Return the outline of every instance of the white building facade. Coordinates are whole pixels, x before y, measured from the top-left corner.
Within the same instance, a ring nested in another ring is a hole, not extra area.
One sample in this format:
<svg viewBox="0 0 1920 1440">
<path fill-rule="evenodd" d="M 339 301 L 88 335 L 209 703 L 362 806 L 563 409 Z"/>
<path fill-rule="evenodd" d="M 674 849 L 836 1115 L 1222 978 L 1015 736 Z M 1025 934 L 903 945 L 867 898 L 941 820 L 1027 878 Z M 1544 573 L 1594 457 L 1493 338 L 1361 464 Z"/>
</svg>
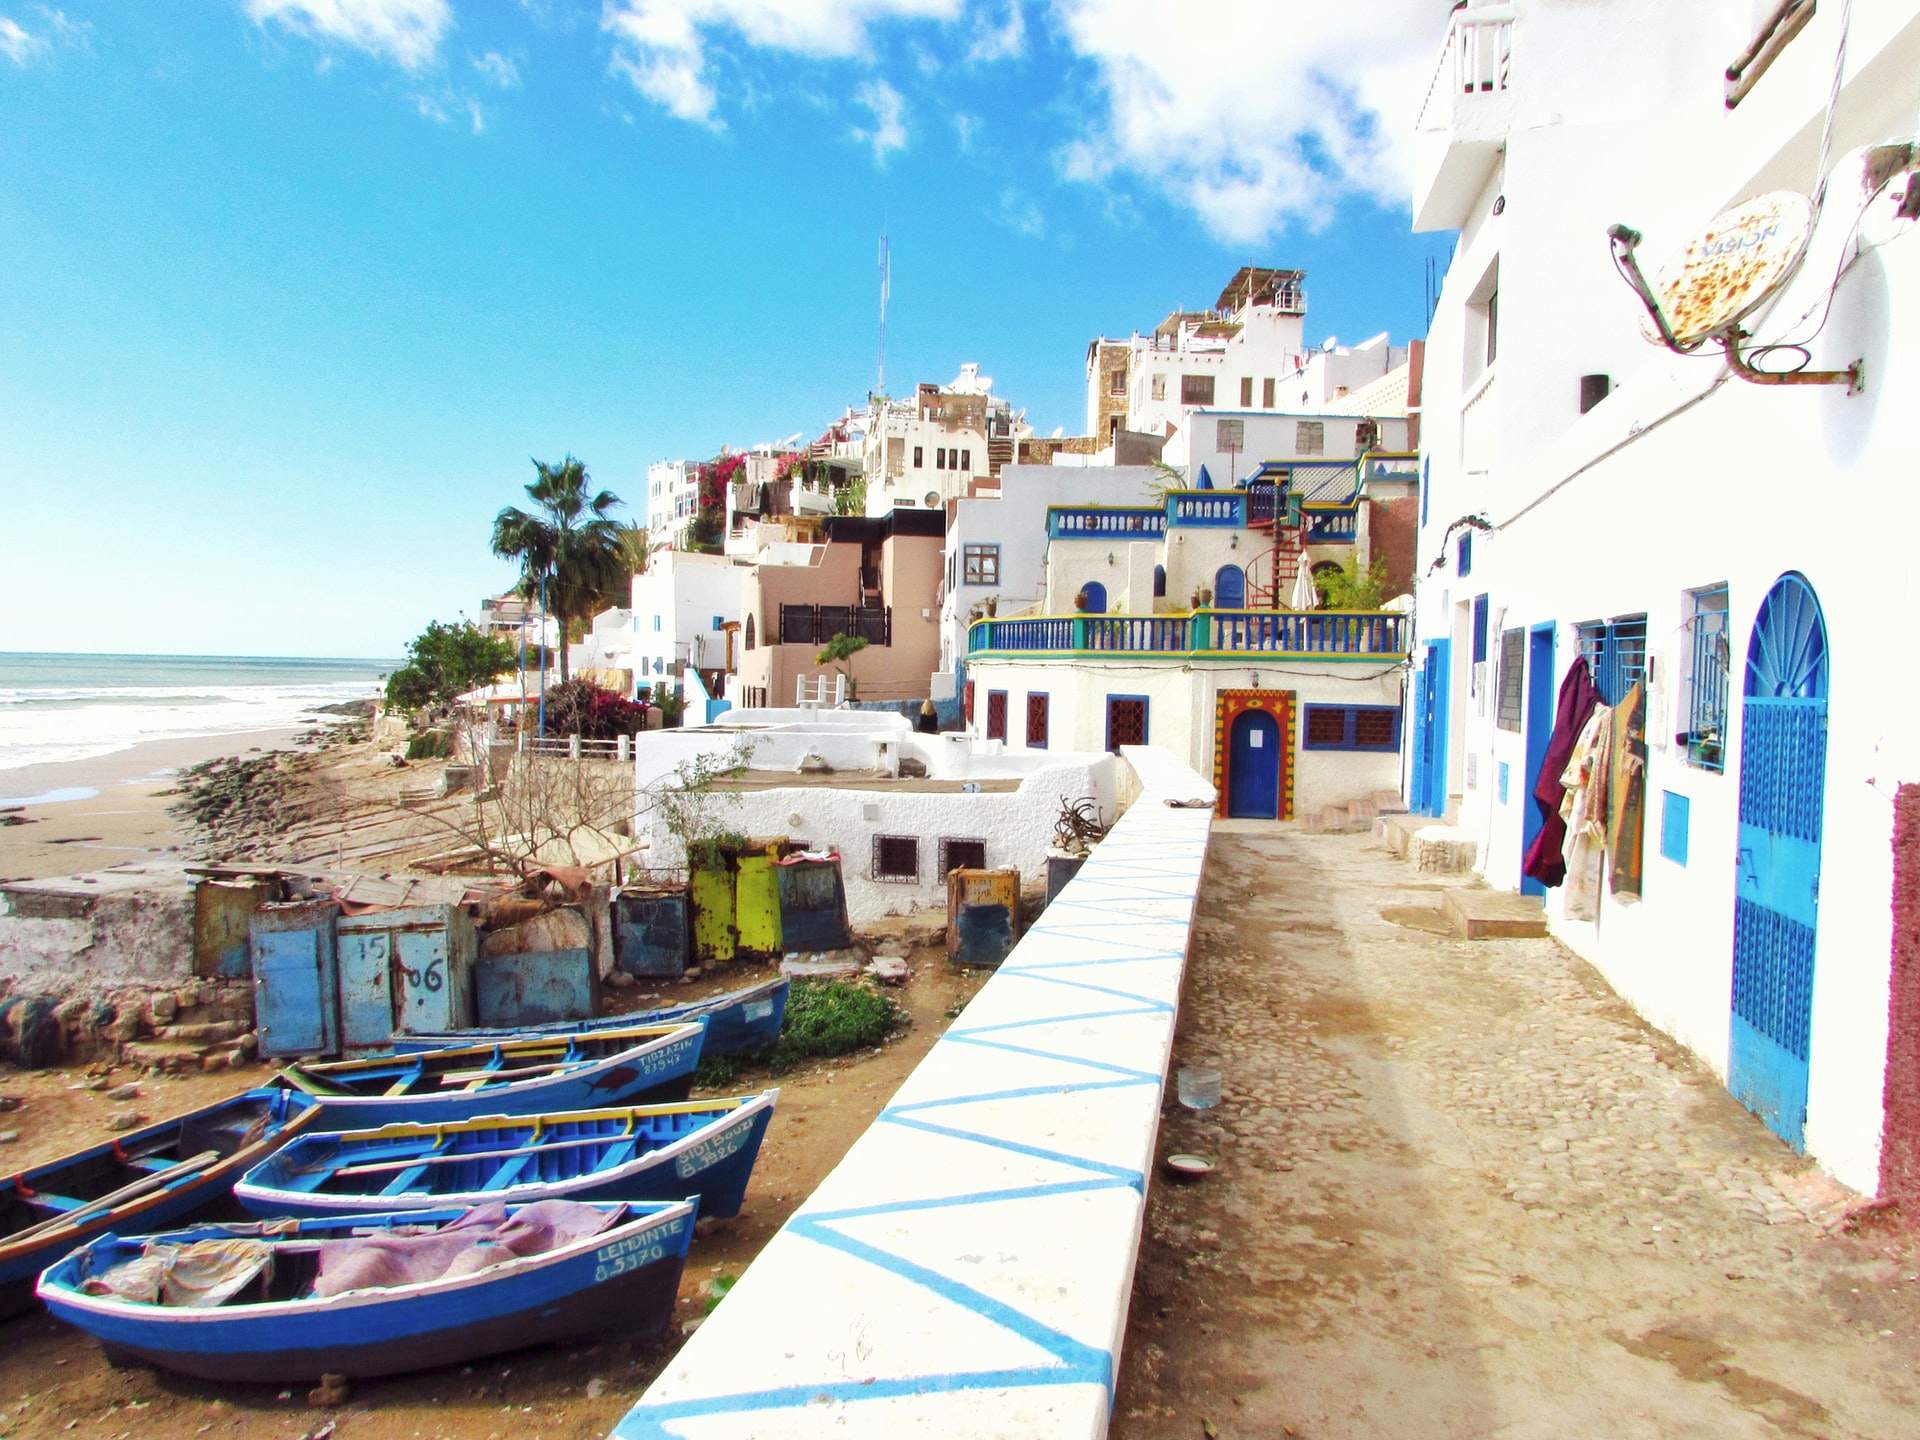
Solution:
<svg viewBox="0 0 1920 1440">
<path fill-rule="evenodd" d="M 685 695 L 685 669 L 725 673 L 732 661 L 730 625 L 736 628 L 742 616 L 743 565 L 730 557 L 666 549 L 652 556 L 647 571 L 632 578 L 632 654 L 636 685 L 649 690 L 663 682 Z"/>
<path fill-rule="evenodd" d="M 1920 382 L 1920 345 L 1899 323 L 1920 309 L 1920 194 L 1910 152 L 1861 149 L 1920 131 L 1920 7 L 1907 0 L 1795 7 L 1616 0 L 1577 8 L 1523 0 L 1455 10 L 1418 130 L 1415 228 L 1461 231 L 1427 344 L 1422 417 L 1423 465 L 1410 793 L 1415 809 L 1455 820 L 1490 885 L 1539 893 L 1522 860 L 1545 822 L 1535 801 L 1568 669 L 1585 656 L 1604 704 L 1644 700 L 1644 725 L 1620 727 L 1627 763 L 1608 815 L 1597 895 L 1565 882 L 1544 891 L 1548 923 L 1650 1021 L 1692 1049 L 1781 1136 L 1863 1193 L 1920 1178 L 1920 977 L 1897 964 L 1896 867 L 1915 844 L 1895 827 L 1900 798 L 1920 776 L 1913 666 L 1890 652 L 1891 619 L 1915 613 L 1915 571 L 1894 548 L 1920 521 L 1905 400 Z M 1650 273 L 1731 206 L 1771 191 L 1812 192 L 1825 185 L 1804 259 L 1771 302 L 1741 322 L 1759 344 L 1803 345 L 1761 357 L 1762 368 L 1837 371 L 1861 361 L 1866 384 L 1763 384 L 1734 376 L 1714 340 L 1686 358 L 1648 342 L 1648 313 L 1615 269 L 1608 227 L 1633 226 Z"/>
</svg>

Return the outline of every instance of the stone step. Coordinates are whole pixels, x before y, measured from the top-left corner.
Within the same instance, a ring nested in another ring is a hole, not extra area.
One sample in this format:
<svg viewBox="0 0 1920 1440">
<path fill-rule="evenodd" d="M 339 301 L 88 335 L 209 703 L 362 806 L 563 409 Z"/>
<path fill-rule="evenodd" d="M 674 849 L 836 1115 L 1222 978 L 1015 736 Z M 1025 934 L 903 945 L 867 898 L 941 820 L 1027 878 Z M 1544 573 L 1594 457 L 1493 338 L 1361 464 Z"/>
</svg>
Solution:
<svg viewBox="0 0 1920 1440">
<path fill-rule="evenodd" d="M 1391 853 L 1403 859 L 1408 858 L 1411 850 L 1413 838 L 1419 830 L 1433 823 L 1427 818 L 1403 814 L 1381 814 L 1373 823 L 1373 834 Z"/>
<path fill-rule="evenodd" d="M 1469 940 L 1544 937 L 1548 932 L 1543 902 L 1539 898 L 1475 887 L 1461 887 L 1444 891 L 1440 907 L 1458 935 Z"/>
<path fill-rule="evenodd" d="M 1412 834 L 1407 856 L 1416 870 L 1441 873 L 1457 873 L 1471 870 L 1477 855 L 1477 842 L 1465 829 L 1429 822 Z"/>
</svg>

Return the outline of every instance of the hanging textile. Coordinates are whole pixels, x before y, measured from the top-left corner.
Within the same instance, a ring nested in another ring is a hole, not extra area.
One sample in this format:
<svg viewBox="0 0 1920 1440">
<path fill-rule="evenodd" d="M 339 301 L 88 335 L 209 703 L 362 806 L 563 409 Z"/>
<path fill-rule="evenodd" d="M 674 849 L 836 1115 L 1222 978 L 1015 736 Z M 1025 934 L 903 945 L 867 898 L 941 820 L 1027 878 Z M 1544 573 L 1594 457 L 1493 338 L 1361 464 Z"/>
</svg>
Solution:
<svg viewBox="0 0 1920 1440">
<path fill-rule="evenodd" d="M 1611 889 L 1615 895 L 1637 897 L 1641 891 L 1646 772 L 1647 768 L 1646 694 L 1644 682 L 1637 682 L 1614 710 L 1610 762 L 1608 841 Z"/>
<path fill-rule="evenodd" d="M 1605 706 L 1596 707 L 1582 729 L 1561 780 L 1564 790 L 1560 814 L 1566 828 L 1563 850 L 1565 897 L 1563 909 L 1567 918 L 1589 920 L 1597 918 L 1601 867 L 1606 844 L 1607 798 L 1611 773 L 1612 712 Z"/>
<path fill-rule="evenodd" d="M 1523 861 L 1523 874 L 1550 888 L 1560 885 L 1565 874 L 1564 857 L 1565 826 L 1560 809 L 1565 790 L 1561 780 L 1582 731 L 1600 698 L 1584 655 L 1574 660 L 1560 686 L 1554 727 L 1539 774 L 1535 779 L 1532 798 L 1539 809 L 1543 823 Z"/>
</svg>

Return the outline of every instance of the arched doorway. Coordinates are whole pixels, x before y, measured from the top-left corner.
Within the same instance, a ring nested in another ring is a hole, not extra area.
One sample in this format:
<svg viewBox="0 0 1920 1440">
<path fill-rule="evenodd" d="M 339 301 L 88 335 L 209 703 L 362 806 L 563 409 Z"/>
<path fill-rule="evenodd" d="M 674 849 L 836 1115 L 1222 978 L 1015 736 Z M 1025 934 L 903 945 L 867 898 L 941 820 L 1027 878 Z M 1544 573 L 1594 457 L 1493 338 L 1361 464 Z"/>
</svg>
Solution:
<svg viewBox="0 0 1920 1440">
<path fill-rule="evenodd" d="M 1779 579 L 1760 605 L 1750 638 L 1744 674 L 1728 1084 L 1731 1092 L 1795 1149 L 1803 1152 L 1810 1063 L 1811 1016 L 1824 803 L 1828 658 L 1826 629 L 1817 597 L 1805 578 L 1791 572 Z"/>
<path fill-rule="evenodd" d="M 1279 818 L 1282 753 L 1281 728 L 1275 716 L 1267 711 L 1247 709 L 1231 721 L 1229 741 L 1229 791 L 1227 811 L 1228 817 L 1272 819 Z"/>
<path fill-rule="evenodd" d="M 1228 563 L 1217 570 L 1214 587 L 1214 603 L 1217 608 L 1228 609 L 1239 609 L 1245 607 L 1245 576 L 1240 567 Z"/>
<path fill-rule="evenodd" d="M 1088 581 L 1080 588 L 1084 603 L 1081 608 L 1085 614 L 1105 614 L 1107 609 L 1107 591 L 1102 583 L 1095 581 Z"/>
</svg>

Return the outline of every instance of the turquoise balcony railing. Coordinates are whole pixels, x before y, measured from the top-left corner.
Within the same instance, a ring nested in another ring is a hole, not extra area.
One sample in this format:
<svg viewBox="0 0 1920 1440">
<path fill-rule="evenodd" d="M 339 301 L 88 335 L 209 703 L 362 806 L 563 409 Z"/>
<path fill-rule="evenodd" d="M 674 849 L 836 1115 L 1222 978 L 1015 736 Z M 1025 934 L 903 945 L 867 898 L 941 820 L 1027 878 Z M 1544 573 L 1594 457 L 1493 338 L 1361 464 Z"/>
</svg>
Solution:
<svg viewBox="0 0 1920 1440">
<path fill-rule="evenodd" d="M 1167 524 L 1167 513 L 1160 507 L 1130 506 L 1050 506 L 1046 515 L 1049 539 L 1140 540 L 1156 539 L 1164 535 Z"/>
<path fill-rule="evenodd" d="M 1301 658 L 1403 658 L 1407 652 L 1407 616 L 1395 611 L 1273 611 L 1204 609 L 1187 613 L 1148 615 L 1115 614 L 981 619 L 969 628 L 969 657 L 1099 657 L 1121 655 L 1140 658 L 1239 655 L 1282 655 Z"/>
</svg>

